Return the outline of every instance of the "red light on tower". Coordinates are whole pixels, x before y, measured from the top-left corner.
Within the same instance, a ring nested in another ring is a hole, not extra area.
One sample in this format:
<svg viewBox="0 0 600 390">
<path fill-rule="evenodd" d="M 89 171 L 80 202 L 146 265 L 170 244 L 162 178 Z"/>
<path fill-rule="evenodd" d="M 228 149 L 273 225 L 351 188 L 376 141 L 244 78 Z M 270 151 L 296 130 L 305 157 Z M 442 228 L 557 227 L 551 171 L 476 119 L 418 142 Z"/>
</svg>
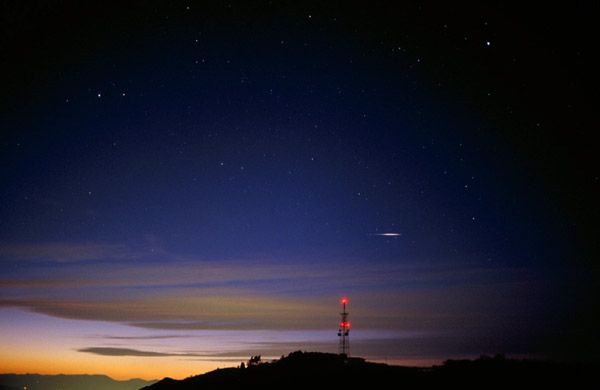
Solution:
<svg viewBox="0 0 600 390">
<path fill-rule="evenodd" d="M 347 299 L 346 297 L 342 297 L 341 299 L 341 303 L 342 305 L 346 305 L 347 303 Z"/>
</svg>

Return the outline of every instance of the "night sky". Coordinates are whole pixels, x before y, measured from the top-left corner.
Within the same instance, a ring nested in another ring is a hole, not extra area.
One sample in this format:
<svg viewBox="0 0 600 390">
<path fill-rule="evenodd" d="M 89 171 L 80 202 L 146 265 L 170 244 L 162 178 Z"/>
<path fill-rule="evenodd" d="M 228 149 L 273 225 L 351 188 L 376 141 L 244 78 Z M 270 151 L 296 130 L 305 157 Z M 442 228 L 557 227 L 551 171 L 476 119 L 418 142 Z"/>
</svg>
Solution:
<svg viewBox="0 0 600 390">
<path fill-rule="evenodd" d="M 298 349 L 336 352 L 340 296 L 349 296 L 351 354 L 389 363 L 427 365 L 449 359 L 501 353 L 511 356 L 579 360 L 598 359 L 598 234 L 600 166 L 598 155 L 596 98 L 592 11 L 583 6 L 471 5 L 389 2 L 146 2 L 81 4 L 67 1 L 5 2 L 0 10 L 0 372 L 103 373 L 118 378 L 182 377 L 241 362 L 256 354 L 274 358 Z"/>
</svg>

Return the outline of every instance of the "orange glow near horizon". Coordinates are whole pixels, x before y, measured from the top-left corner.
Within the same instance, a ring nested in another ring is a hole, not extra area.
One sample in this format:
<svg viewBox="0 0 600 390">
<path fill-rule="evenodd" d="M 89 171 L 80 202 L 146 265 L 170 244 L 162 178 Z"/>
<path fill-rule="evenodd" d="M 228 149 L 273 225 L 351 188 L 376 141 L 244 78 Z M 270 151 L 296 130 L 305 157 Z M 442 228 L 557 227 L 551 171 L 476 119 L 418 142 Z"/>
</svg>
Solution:
<svg viewBox="0 0 600 390">
<path fill-rule="evenodd" d="M 233 358 L 219 360 L 219 356 L 196 357 L 192 356 L 139 356 L 108 356 L 78 351 L 90 345 L 109 346 L 123 346 L 118 339 L 103 338 L 107 334 L 120 334 L 125 336 L 126 342 L 133 343 L 136 336 L 141 336 L 141 346 L 132 345 L 129 347 L 159 352 L 165 344 L 160 338 L 158 342 L 144 338 L 148 333 L 143 330 L 134 329 L 121 325 L 114 325 L 90 321 L 80 321 L 54 318 L 34 313 L 15 310 L 3 309 L 0 313 L 0 343 L 3 347 L 0 351 L 0 373 L 58 375 L 56 374 L 95 374 L 106 375 L 117 380 L 125 380 L 133 378 L 139 378 L 147 380 L 160 379 L 167 377 L 178 379 L 200 374 L 219 368 L 229 367 L 238 365 L 248 358 L 240 357 L 238 362 Z M 176 348 L 185 348 L 184 344 Z M 215 341 L 220 342 L 218 335 Z M 126 338 L 132 336 L 131 340 Z"/>
<path fill-rule="evenodd" d="M 22 354 L 15 356 L 4 351 L 0 355 L 2 373 L 55 375 L 59 374 L 72 375 L 95 374 L 108 376 L 116 380 L 127 380 L 133 378 L 138 378 L 146 380 L 159 380 L 165 377 L 170 377 L 176 379 L 183 379 L 193 375 L 197 375 L 220 368 L 231 367 L 240 364 L 233 362 L 188 361 L 170 357 L 141 358 L 137 357 L 106 357 L 90 355 L 89 356 L 76 352 L 63 351 L 59 353 L 47 351 L 40 351 L 33 353 Z"/>
</svg>

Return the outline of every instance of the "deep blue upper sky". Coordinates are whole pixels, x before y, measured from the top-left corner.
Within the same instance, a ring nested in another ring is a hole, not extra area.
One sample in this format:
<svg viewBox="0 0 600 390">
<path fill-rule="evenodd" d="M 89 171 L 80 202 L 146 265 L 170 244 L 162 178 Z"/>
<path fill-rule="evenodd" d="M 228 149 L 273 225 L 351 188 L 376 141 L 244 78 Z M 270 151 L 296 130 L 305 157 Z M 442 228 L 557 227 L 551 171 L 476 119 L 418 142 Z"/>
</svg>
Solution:
<svg viewBox="0 0 600 390">
<path fill-rule="evenodd" d="M 593 311 L 596 262 L 598 167 L 594 153 L 588 81 L 590 50 L 583 9 L 527 9 L 498 5 L 469 8 L 376 5 L 268 4 L 191 4 L 177 3 L 149 6 L 11 5 L 5 16 L 2 129 L 0 148 L 0 242 L 3 246 L 1 268 L 18 280 L 35 274 L 21 258 L 42 257 L 46 246 L 113 245 L 141 254 L 127 260 L 151 265 L 165 260 L 151 252 L 216 261 L 284 262 L 309 268 L 315 263 L 336 264 L 345 258 L 373 269 L 390 264 L 422 264 L 528 273 L 521 283 L 532 283 L 539 306 L 511 332 L 536 333 L 549 320 L 550 334 L 581 339 L 566 318 L 574 313 L 583 323 Z M 551 347 L 519 346 L 519 352 L 537 352 L 555 348 Z M 97 255 L 93 263 L 122 261 Z M 386 278 L 380 288 L 399 292 Z M 509 305 L 495 315 L 511 317 Z M 387 231 L 401 234 L 395 238 L 377 235 Z"/>
</svg>

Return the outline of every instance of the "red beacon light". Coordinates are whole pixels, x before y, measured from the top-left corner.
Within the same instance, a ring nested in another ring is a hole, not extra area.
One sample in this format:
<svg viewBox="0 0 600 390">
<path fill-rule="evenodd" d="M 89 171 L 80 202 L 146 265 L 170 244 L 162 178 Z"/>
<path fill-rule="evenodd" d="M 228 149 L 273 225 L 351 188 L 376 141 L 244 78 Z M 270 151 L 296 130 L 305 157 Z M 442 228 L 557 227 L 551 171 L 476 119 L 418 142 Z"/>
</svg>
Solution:
<svg viewBox="0 0 600 390">
<path fill-rule="evenodd" d="M 341 300 L 341 304 L 345 305 L 346 303 L 347 305 L 347 299 L 346 297 L 342 297 Z"/>
</svg>

